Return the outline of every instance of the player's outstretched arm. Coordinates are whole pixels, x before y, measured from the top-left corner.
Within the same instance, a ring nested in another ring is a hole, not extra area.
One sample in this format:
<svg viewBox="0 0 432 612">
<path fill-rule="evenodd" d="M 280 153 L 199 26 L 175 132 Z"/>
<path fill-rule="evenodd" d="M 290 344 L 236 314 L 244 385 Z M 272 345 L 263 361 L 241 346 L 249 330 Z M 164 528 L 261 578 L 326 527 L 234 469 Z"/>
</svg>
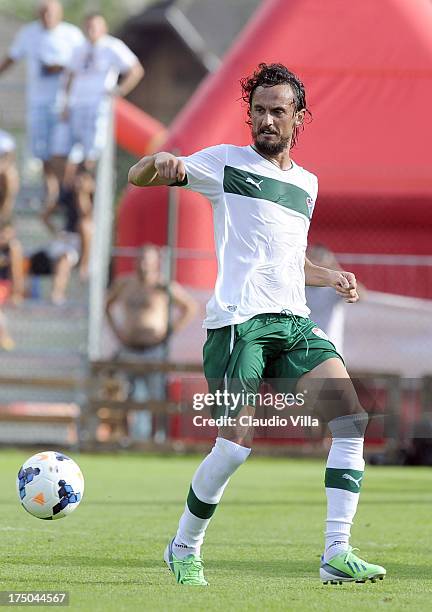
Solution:
<svg viewBox="0 0 432 612">
<path fill-rule="evenodd" d="M 305 261 L 305 282 L 306 286 L 314 286 L 323 287 L 328 286 L 334 288 L 337 294 L 341 296 L 347 303 L 354 303 L 358 301 L 359 297 L 357 291 L 357 282 L 354 274 L 350 272 L 333 270 L 316 265 L 306 258 Z"/>
<path fill-rule="evenodd" d="M 186 170 L 183 161 L 171 153 L 161 152 L 143 158 L 136 164 L 130 168 L 128 175 L 128 181 L 132 184 L 139 187 L 169 185 L 174 183 L 183 181 L 186 175 Z"/>
</svg>

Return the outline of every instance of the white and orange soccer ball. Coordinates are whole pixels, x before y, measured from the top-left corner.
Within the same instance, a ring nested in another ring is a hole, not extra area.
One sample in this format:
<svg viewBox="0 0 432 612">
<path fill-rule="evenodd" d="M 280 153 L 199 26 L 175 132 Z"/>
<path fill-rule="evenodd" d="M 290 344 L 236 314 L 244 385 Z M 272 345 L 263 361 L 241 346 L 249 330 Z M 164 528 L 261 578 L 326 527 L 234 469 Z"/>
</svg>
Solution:
<svg viewBox="0 0 432 612">
<path fill-rule="evenodd" d="M 44 451 L 33 456 L 27 460 L 19 470 L 17 478 L 17 492 L 21 503 L 25 510 L 35 517 L 46 520 L 55 520 L 69 515 L 77 508 L 82 499 L 84 491 L 84 478 L 78 465 L 71 459 L 62 453 L 53 451 Z"/>
</svg>

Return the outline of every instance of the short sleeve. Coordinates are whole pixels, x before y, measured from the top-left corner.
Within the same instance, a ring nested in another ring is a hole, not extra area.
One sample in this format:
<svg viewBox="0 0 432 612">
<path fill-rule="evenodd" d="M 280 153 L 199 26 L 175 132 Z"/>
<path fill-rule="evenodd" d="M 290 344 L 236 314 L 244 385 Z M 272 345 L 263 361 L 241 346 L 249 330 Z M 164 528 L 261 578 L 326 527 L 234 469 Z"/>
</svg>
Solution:
<svg viewBox="0 0 432 612">
<path fill-rule="evenodd" d="M 88 47 L 89 43 L 87 42 L 80 29 L 70 25 L 68 31 L 68 39 L 67 46 L 69 50 L 69 56 L 67 64 L 68 71 L 77 72 L 80 67 L 80 62 L 85 51 Z"/>
<path fill-rule="evenodd" d="M 8 56 L 14 61 L 22 59 L 28 52 L 29 42 L 31 42 L 29 29 L 26 25 L 17 32 L 17 33 L 10 47 L 8 52 Z"/>
<path fill-rule="evenodd" d="M 114 39 L 114 43 L 111 48 L 115 65 L 121 74 L 127 72 L 139 61 L 137 57 L 122 40 L 118 39 Z"/>
<path fill-rule="evenodd" d="M 223 173 L 226 162 L 226 145 L 217 145 L 202 150 L 189 156 L 179 158 L 184 162 L 186 170 L 186 177 L 182 183 L 176 183 L 174 184 L 199 193 L 213 201 L 223 182 Z"/>
<path fill-rule="evenodd" d="M 75 48 L 84 44 L 86 40 L 83 34 L 79 28 L 74 28 L 72 31 L 71 42 L 74 46 Z"/>
</svg>

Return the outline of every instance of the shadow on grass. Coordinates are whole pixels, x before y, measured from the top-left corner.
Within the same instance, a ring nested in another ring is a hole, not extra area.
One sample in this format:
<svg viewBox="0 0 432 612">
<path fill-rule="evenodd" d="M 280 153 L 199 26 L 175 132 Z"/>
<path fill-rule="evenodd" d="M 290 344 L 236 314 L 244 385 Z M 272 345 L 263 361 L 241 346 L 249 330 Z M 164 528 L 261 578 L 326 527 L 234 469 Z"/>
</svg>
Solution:
<svg viewBox="0 0 432 612">
<path fill-rule="evenodd" d="M 282 500 L 245 499 L 237 500 L 223 500 L 223 507 L 272 507 L 299 506 L 303 507 L 308 506 L 322 506 L 325 502 L 324 489 L 322 497 L 318 499 L 304 498 L 297 498 Z M 97 507 L 102 506 L 106 507 L 107 503 L 112 507 L 155 507 L 159 509 L 172 506 L 183 507 L 185 499 L 181 498 L 174 500 L 167 500 L 163 499 L 159 500 L 137 499 L 130 500 L 126 499 L 118 500 L 107 498 L 96 500 L 84 500 L 82 505 L 87 507 L 92 506 Z M 362 506 L 406 504 L 427 505 L 432 505 L 432 496 L 412 497 L 393 497 L 390 491 L 387 497 L 374 497 L 370 499 L 366 496 L 362 496 L 360 502 Z M 4 506 L 8 507 L 17 506 L 18 502 L 3 500 L 0 503 L 0 507 Z M 316 491 L 312 492 L 315 496 Z"/>
<path fill-rule="evenodd" d="M 126 572 L 133 568 L 144 571 L 142 579 L 129 579 L 125 576 L 119 576 L 117 580 L 99 579 L 91 572 L 81 579 L 72 575 L 66 580 L 66 584 L 135 585 L 148 585 L 157 582 L 156 576 L 168 575 L 168 570 L 160 559 L 133 559 L 126 562 L 121 558 L 115 559 L 79 556 L 69 557 L 53 556 L 50 560 L 55 570 L 73 568 L 73 572 L 89 568 L 94 572 L 109 568 Z M 238 579 L 242 574 L 245 578 L 252 576 L 279 578 L 317 579 L 319 564 L 318 560 L 308 559 L 259 559 L 255 558 L 247 559 L 210 560 L 206 565 L 207 571 L 235 575 Z M 387 580 L 426 580 L 431 582 L 431 575 L 427 564 L 421 565 L 397 563 L 386 564 L 388 573 Z M 23 561 L 19 559 L 4 559 L 4 571 L 7 565 L 16 565 L 23 566 Z M 40 559 L 34 560 L 27 559 L 23 567 L 40 566 Z M 13 578 L 14 583 L 24 584 L 29 582 L 29 576 L 21 578 Z M 44 575 L 47 583 L 51 583 L 49 572 Z M 145 576 L 145 570 L 153 570 L 150 576 Z"/>
<path fill-rule="evenodd" d="M 58 576 L 58 570 L 64 570 L 71 567 L 71 579 L 66 580 L 67 584 L 148 584 L 147 576 L 143 574 L 143 580 L 129 579 L 121 577 L 116 581 L 110 580 L 108 576 L 106 581 L 99 579 L 90 572 L 81 579 L 74 577 L 72 572 L 89 569 L 96 571 L 106 569 L 122 570 L 126 573 L 132 569 L 152 570 L 157 572 L 168 573 L 168 569 L 160 559 L 128 560 L 126 564 L 123 559 L 110 559 L 78 556 L 73 558 L 53 556 L 50 560 Z M 305 578 L 316 577 L 318 564 L 311 561 L 263 559 L 258 560 L 254 558 L 247 560 L 210 561 L 206 566 L 209 571 L 234 573 L 237 577 L 242 574 L 266 577 L 292 577 Z M 26 559 L 24 566 L 22 560 L 16 559 L 5 559 L 5 565 L 17 565 L 25 567 L 40 566 L 40 559 L 34 561 Z M 30 581 L 28 577 L 14 579 L 14 582 L 23 583 Z M 49 582 L 49 573 L 45 573 L 44 578 Z M 150 577 L 154 577 L 153 571 Z"/>
<path fill-rule="evenodd" d="M 163 565 L 161 558 L 147 559 L 128 559 L 126 563 L 124 558 L 116 558 L 73 555 L 75 556 L 64 556 L 50 555 L 50 564 L 58 569 L 64 569 L 69 567 L 86 568 L 122 568 L 126 570 L 132 568 L 156 568 Z M 13 557 L 9 559 L 4 556 L 2 560 L 3 564 L 30 566 L 38 566 L 42 565 L 40 557 L 34 558 L 27 556 L 25 560 Z"/>
</svg>

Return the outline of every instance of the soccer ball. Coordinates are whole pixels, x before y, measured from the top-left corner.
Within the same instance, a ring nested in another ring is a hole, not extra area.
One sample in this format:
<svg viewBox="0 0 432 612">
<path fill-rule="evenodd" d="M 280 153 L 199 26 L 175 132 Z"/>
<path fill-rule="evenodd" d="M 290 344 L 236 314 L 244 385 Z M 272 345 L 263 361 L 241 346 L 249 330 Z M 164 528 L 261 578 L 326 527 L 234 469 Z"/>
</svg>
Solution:
<svg viewBox="0 0 432 612">
<path fill-rule="evenodd" d="M 44 451 L 33 456 L 27 460 L 19 470 L 17 478 L 17 492 L 21 503 L 25 510 L 35 517 L 46 520 L 55 520 L 69 515 L 77 508 L 82 499 L 84 490 L 84 478 L 78 465 L 71 459 L 60 452 Z"/>
</svg>

